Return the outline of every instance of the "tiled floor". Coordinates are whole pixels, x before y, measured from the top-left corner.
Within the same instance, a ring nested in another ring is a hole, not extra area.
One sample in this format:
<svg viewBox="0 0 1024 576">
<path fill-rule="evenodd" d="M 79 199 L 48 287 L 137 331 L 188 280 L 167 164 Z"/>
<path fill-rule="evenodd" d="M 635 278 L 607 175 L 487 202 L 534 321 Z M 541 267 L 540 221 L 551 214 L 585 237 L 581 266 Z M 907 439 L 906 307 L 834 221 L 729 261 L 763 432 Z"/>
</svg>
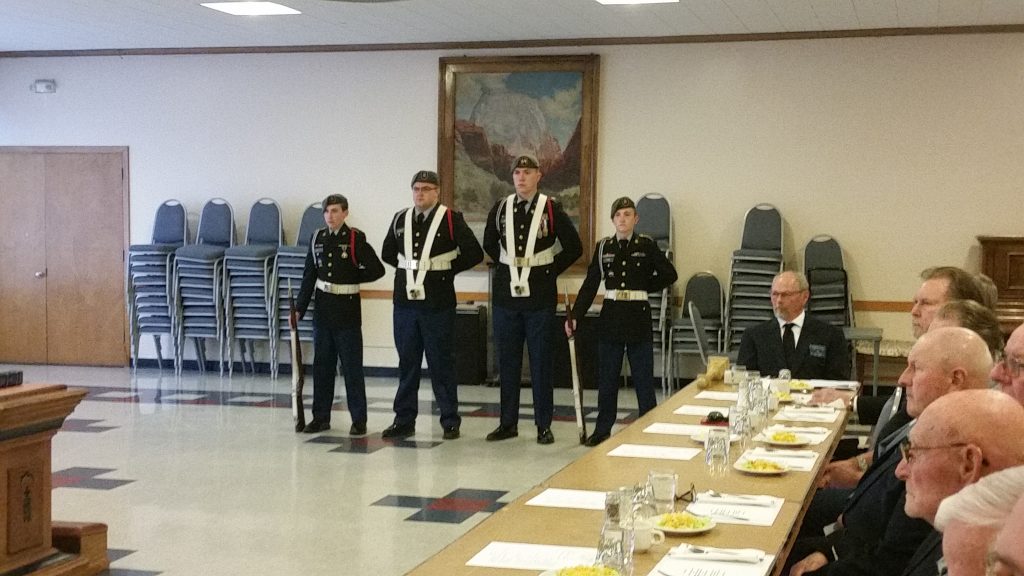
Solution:
<svg viewBox="0 0 1024 576">
<path fill-rule="evenodd" d="M 416 435 L 400 442 L 382 441 L 379 432 L 392 422 L 391 403 L 396 385 L 393 379 L 368 378 L 369 436 L 350 439 L 344 398 L 339 396 L 330 432 L 312 436 L 294 433 L 287 393 L 291 381 L 260 376 L 174 375 L 169 371 L 69 367 L 1 366 L 25 371 L 25 382 L 58 382 L 91 390 L 53 441 L 53 517 L 60 520 L 108 523 L 113 575 L 274 574 L 387 576 L 405 573 L 490 514 L 588 450 L 578 444 L 570 390 L 556 390 L 555 445 L 537 446 L 526 388 L 519 438 L 489 444 L 482 438 L 497 425 L 497 388 L 461 386 L 462 438 L 445 442 L 432 408 L 429 382 L 424 380 Z M 635 418 L 635 397 L 631 389 L 620 392 L 621 422 Z M 588 390 L 589 419 L 593 420 L 597 394 Z"/>
</svg>

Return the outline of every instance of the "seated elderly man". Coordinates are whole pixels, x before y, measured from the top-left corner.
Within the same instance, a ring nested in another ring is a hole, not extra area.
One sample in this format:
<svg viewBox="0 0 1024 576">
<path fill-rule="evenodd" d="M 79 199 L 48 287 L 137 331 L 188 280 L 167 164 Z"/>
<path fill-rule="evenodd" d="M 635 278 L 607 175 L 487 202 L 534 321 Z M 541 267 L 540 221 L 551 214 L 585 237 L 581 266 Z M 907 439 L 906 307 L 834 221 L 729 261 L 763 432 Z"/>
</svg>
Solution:
<svg viewBox="0 0 1024 576">
<path fill-rule="evenodd" d="M 985 576 L 987 555 L 999 531 L 1005 524 L 1014 505 L 1024 494 L 1024 466 L 1016 466 L 989 475 L 942 501 L 935 516 L 934 527 L 942 533 L 942 555 L 948 571 L 948 576 Z"/>
<path fill-rule="evenodd" d="M 766 376 L 775 376 L 783 369 L 788 369 L 793 378 L 847 380 L 850 374 L 849 347 L 840 328 L 817 319 L 804 311 L 809 297 L 808 281 L 802 273 L 787 271 L 774 276 L 770 294 L 775 318 L 745 330 L 742 337 L 737 359 L 737 363 Z"/>
<path fill-rule="evenodd" d="M 1024 498 L 1021 498 L 1014 506 L 1005 525 L 997 537 L 990 557 L 992 569 L 991 573 L 997 576 L 1007 576 L 1024 574 L 1024 548 L 1021 544 L 1024 540 Z"/>
<path fill-rule="evenodd" d="M 903 458 L 896 470 L 897 477 L 904 481 L 906 488 L 905 511 L 908 517 L 923 519 L 933 525 L 941 501 L 992 473 L 1024 464 L 1024 407 L 1011 397 L 996 390 L 967 390 L 948 394 L 935 400 L 923 412 L 901 448 Z M 916 576 L 933 576 L 936 563 L 942 556 L 942 535 L 934 530 L 925 540 L 909 563 L 904 574 Z"/>
<path fill-rule="evenodd" d="M 839 520 L 840 529 L 824 537 L 806 537 L 798 539 L 790 555 L 791 560 L 801 559 L 791 566 L 790 576 L 806 574 L 899 576 L 918 547 L 932 529 L 926 521 L 907 517 L 903 509 L 904 485 L 894 472 L 901 458 L 898 446 L 908 436 L 908 424 L 879 443 L 878 456 L 853 491 Z M 906 390 L 908 414 L 916 419 L 937 398 L 956 391 L 987 388 L 991 357 L 983 340 L 975 333 L 967 329 L 946 327 L 927 332 L 916 342 L 908 357 L 908 366 L 898 381 Z"/>
<path fill-rule="evenodd" d="M 998 384 L 1003 392 L 1012 396 L 1019 402 L 1024 404 L 1024 360 L 1024 325 L 1020 325 L 1011 335 L 1007 343 L 1003 354 L 993 367 L 990 376 L 993 381 Z"/>
</svg>

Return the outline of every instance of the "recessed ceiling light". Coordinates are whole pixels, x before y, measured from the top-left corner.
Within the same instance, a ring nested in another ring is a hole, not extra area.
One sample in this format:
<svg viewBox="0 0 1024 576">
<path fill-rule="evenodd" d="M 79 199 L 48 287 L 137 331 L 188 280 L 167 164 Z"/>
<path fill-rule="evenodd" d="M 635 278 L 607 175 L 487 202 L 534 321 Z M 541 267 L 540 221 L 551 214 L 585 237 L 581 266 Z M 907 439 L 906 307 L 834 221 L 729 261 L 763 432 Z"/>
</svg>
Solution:
<svg viewBox="0 0 1024 576">
<path fill-rule="evenodd" d="M 623 5 L 644 4 L 667 3 L 678 3 L 680 0 L 597 0 L 600 4 L 607 5 Z"/>
<path fill-rule="evenodd" d="M 201 3 L 202 6 L 230 14 L 242 16 L 279 15 L 302 14 L 299 11 L 273 2 L 257 1 L 241 1 L 239 2 L 223 2 Z"/>
</svg>

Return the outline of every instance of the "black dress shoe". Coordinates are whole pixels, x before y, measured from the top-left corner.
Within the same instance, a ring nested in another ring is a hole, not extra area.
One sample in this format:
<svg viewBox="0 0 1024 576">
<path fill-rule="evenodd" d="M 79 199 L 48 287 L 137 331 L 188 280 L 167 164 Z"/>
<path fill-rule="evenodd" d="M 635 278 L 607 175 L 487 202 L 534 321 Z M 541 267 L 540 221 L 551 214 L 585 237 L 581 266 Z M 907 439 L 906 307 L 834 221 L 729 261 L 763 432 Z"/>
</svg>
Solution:
<svg viewBox="0 0 1024 576">
<path fill-rule="evenodd" d="M 451 426 L 449 427 L 444 427 L 443 432 L 443 439 L 448 440 L 452 440 L 460 438 L 460 432 L 459 427 L 455 426 Z"/>
<path fill-rule="evenodd" d="M 554 443 L 554 437 L 550 429 L 546 428 L 538 431 L 537 442 L 539 444 L 545 445 Z"/>
<path fill-rule="evenodd" d="M 598 433 L 596 432 L 589 436 L 584 444 L 589 447 L 593 447 L 599 445 L 610 437 L 610 434 L 606 433 Z"/>
<path fill-rule="evenodd" d="M 356 436 L 361 436 L 366 434 L 367 430 L 366 423 L 360 422 L 353 422 L 350 428 L 349 434 Z"/>
<path fill-rule="evenodd" d="M 381 435 L 382 438 L 402 438 L 414 435 L 415 433 L 415 423 L 400 424 L 394 423 L 384 430 Z"/>
<path fill-rule="evenodd" d="M 307 424 L 303 430 L 303 433 L 310 434 L 316 433 L 328 430 L 330 429 L 330 424 L 322 421 L 313 420 Z"/>
<path fill-rule="evenodd" d="M 498 425 L 500 426 L 486 436 L 486 441 L 499 441 L 519 436 L 516 425 L 506 427 Z"/>
</svg>

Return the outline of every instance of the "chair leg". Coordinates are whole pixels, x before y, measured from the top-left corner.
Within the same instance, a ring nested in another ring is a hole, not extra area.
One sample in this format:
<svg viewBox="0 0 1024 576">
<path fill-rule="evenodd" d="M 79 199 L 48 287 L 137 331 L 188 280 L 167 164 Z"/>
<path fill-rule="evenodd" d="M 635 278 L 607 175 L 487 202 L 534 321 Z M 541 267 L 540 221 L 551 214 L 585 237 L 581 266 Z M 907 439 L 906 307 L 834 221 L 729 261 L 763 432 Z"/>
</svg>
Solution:
<svg viewBox="0 0 1024 576">
<path fill-rule="evenodd" d="M 161 339 L 158 334 L 154 334 L 153 336 L 156 353 L 158 361 L 158 367 L 162 373 L 163 358 L 162 353 Z M 136 367 L 137 365 L 137 359 L 136 361 Z"/>
<path fill-rule="evenodd" d="M 205 374 L 206 369 L 205 350 L 205 342 L 201 338 L 195 337 L 193 341 L 196 353 L 196 358 L 200 374 Z"/>
<path fill-rule="evenodd" d="M 255 340 L 248 340 L 249 352 L 250 363 L 251 373 L 254 377 L 256 375 L 255 356 Z"/>
</svg>

